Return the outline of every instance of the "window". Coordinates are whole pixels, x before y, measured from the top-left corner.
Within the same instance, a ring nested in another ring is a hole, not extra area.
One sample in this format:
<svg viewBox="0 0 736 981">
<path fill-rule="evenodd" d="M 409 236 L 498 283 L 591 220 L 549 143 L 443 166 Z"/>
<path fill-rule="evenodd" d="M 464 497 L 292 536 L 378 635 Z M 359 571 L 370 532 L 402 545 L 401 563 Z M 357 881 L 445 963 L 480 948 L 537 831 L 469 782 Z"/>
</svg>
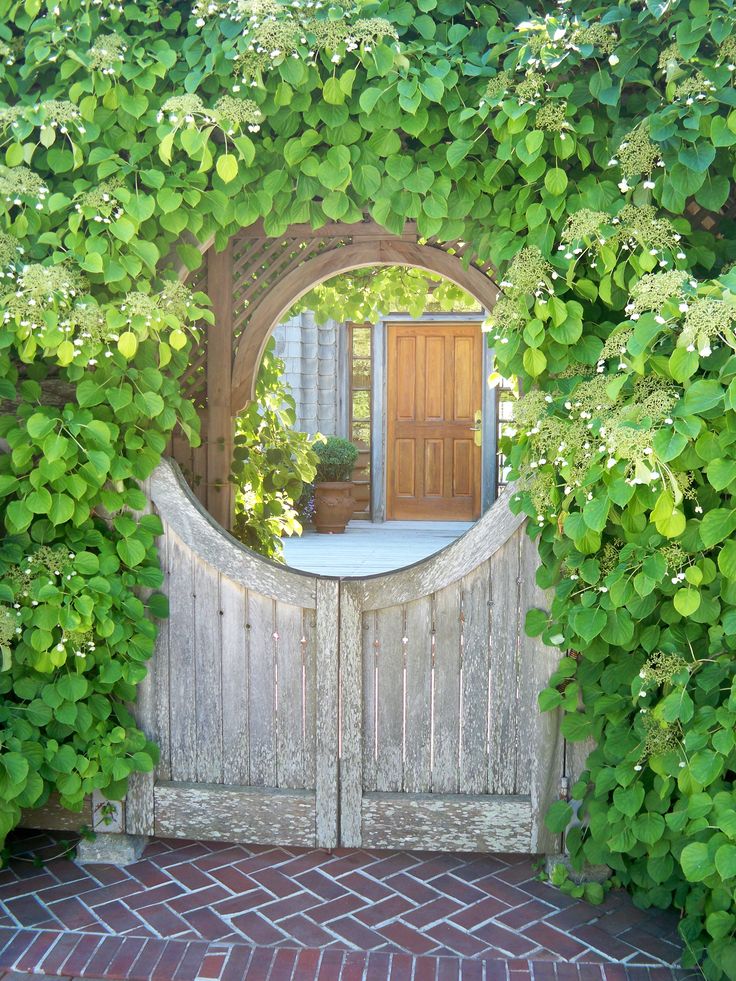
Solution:
<svg viewBox="0 0 736 981">
<path fill-rule="evenodd" d="M 348 324 L 349 342 L 348 349 L 350 390 L 349 395 L 349 438 L 358 447 L 359 453 L 353 478 L 354 487 L 355 517 L 370 518 L 371 489 L 370 483 L 371 405 L 371 383 L 372 373 L 371 350 L 371 324 Z"/>
</svg>

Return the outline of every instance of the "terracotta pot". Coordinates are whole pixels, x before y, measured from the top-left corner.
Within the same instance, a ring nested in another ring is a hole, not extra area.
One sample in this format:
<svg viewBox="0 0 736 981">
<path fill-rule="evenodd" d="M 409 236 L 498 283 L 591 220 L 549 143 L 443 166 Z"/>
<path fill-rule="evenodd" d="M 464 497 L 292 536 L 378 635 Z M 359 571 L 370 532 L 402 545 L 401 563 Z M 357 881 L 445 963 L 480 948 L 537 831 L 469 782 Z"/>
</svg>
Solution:
<svg viewBox="0 0 736 981">
<path fill-rule="evenodd" d="M 333 534 L 344 533 L 347 524 L 354 510 L 352 495 L 353 486 L 351 482 L 344 481 L 340 482 L 324 482 L 315 486 L 315 511 L 313 520 L 316 530 L 320 533 L 328 533 Z"/>
</svg>

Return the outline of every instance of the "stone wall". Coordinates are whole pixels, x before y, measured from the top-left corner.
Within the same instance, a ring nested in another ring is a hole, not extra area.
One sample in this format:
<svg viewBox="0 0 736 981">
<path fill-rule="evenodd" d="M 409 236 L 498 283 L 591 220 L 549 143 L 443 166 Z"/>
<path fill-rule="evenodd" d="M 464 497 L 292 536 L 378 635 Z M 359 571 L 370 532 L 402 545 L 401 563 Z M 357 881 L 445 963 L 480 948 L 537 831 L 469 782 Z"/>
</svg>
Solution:
<svg viewBox="0 0 736 981">
<path fill-rule="evenodd" d="M 285 376 L 296 402 L 297 424 L 300 429 L 310 433 L 321 432 L 327 435 L 340 434 L 339 390 L 338 357 L 342 349 L 338 342 L 338 331 L 343 326 L 331 320 L 323 324 L 317 324 L 312 311 L 306 311 L 281 324 L 274 332 L 277 355 L 285 362 Z"/>
</svg>

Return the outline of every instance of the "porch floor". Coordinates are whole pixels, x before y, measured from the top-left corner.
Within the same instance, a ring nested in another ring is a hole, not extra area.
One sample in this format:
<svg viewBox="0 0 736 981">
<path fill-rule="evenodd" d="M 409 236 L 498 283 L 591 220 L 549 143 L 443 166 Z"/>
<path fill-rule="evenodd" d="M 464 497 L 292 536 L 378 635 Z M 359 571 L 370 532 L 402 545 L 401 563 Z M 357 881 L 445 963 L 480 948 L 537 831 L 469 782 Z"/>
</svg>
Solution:
<svg viewBox="0 0 736 981">
<path fill-rule="evenodd" d="M 373 575 L 391 571 L 411 565 L 435 553 L 459 538 L 472 527 L 473 522 L 451 521 L 390 521 L 375 523 L 365 520 L 351 520 L 344 534 L 318 534 L 312 529 L 306 529 L 301 537 L 283 538 L 285 564 L 292 568 L 321 575 L 340 577 Z"/>
<path fill-rule="evenodd" d="M 55 977 L 141 981 L 431 981 L 679 981 L 689 975 L 676 969 L 681 950 L 674 912 L 636 909 L 625 892 L 613 889 L 599 907 L 572 898 L 538 880 L 535 859 L 521 855 L 485 855 L 351 849 L 324 850 L 152 839 L 141 860 L 123 870 L 102 863 L 84 868 L 60 857 L 59 836 L 21 831 L 12 838 L 13 859 L 0 873 L 0 970 L 45 974 Z M 37 868 L 29 852 L 45 861 Z"/>
</svg>

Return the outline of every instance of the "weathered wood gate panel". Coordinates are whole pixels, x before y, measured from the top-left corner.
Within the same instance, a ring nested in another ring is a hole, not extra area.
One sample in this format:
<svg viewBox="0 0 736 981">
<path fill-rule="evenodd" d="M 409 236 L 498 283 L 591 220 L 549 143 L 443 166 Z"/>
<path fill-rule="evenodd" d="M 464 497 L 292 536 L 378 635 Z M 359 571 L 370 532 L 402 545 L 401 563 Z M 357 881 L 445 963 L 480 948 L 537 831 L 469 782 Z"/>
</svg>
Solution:
<svg viewBox="0 0 736 981">
<path fill-rule="evenodd" d="M 161 547 L 171 608 L 139 700 L 140 722 L 162 749 L 156 774 L 136 779 L 128 798 L 127 829 L 138 833 L 324 847 L 345 846 L 532 852 L 554 849 L 556 841 L 543 829 L 543 811 L 557 794 L 563 767 L 558 718 L 538 713 L 536 698 L 557 661 L 557 653 L 524 636 L 525 611 L 545 601 L 535 582 L 536 548 L 502 498 L 463 538 L 413 568 L 365 579 L 325 579 L 281 567 L 247 550 L 222 530 L 198 503 L 173 465 L 163 462 L 151 480 L 151 498 L 165 525 Z"/>
</svg>

